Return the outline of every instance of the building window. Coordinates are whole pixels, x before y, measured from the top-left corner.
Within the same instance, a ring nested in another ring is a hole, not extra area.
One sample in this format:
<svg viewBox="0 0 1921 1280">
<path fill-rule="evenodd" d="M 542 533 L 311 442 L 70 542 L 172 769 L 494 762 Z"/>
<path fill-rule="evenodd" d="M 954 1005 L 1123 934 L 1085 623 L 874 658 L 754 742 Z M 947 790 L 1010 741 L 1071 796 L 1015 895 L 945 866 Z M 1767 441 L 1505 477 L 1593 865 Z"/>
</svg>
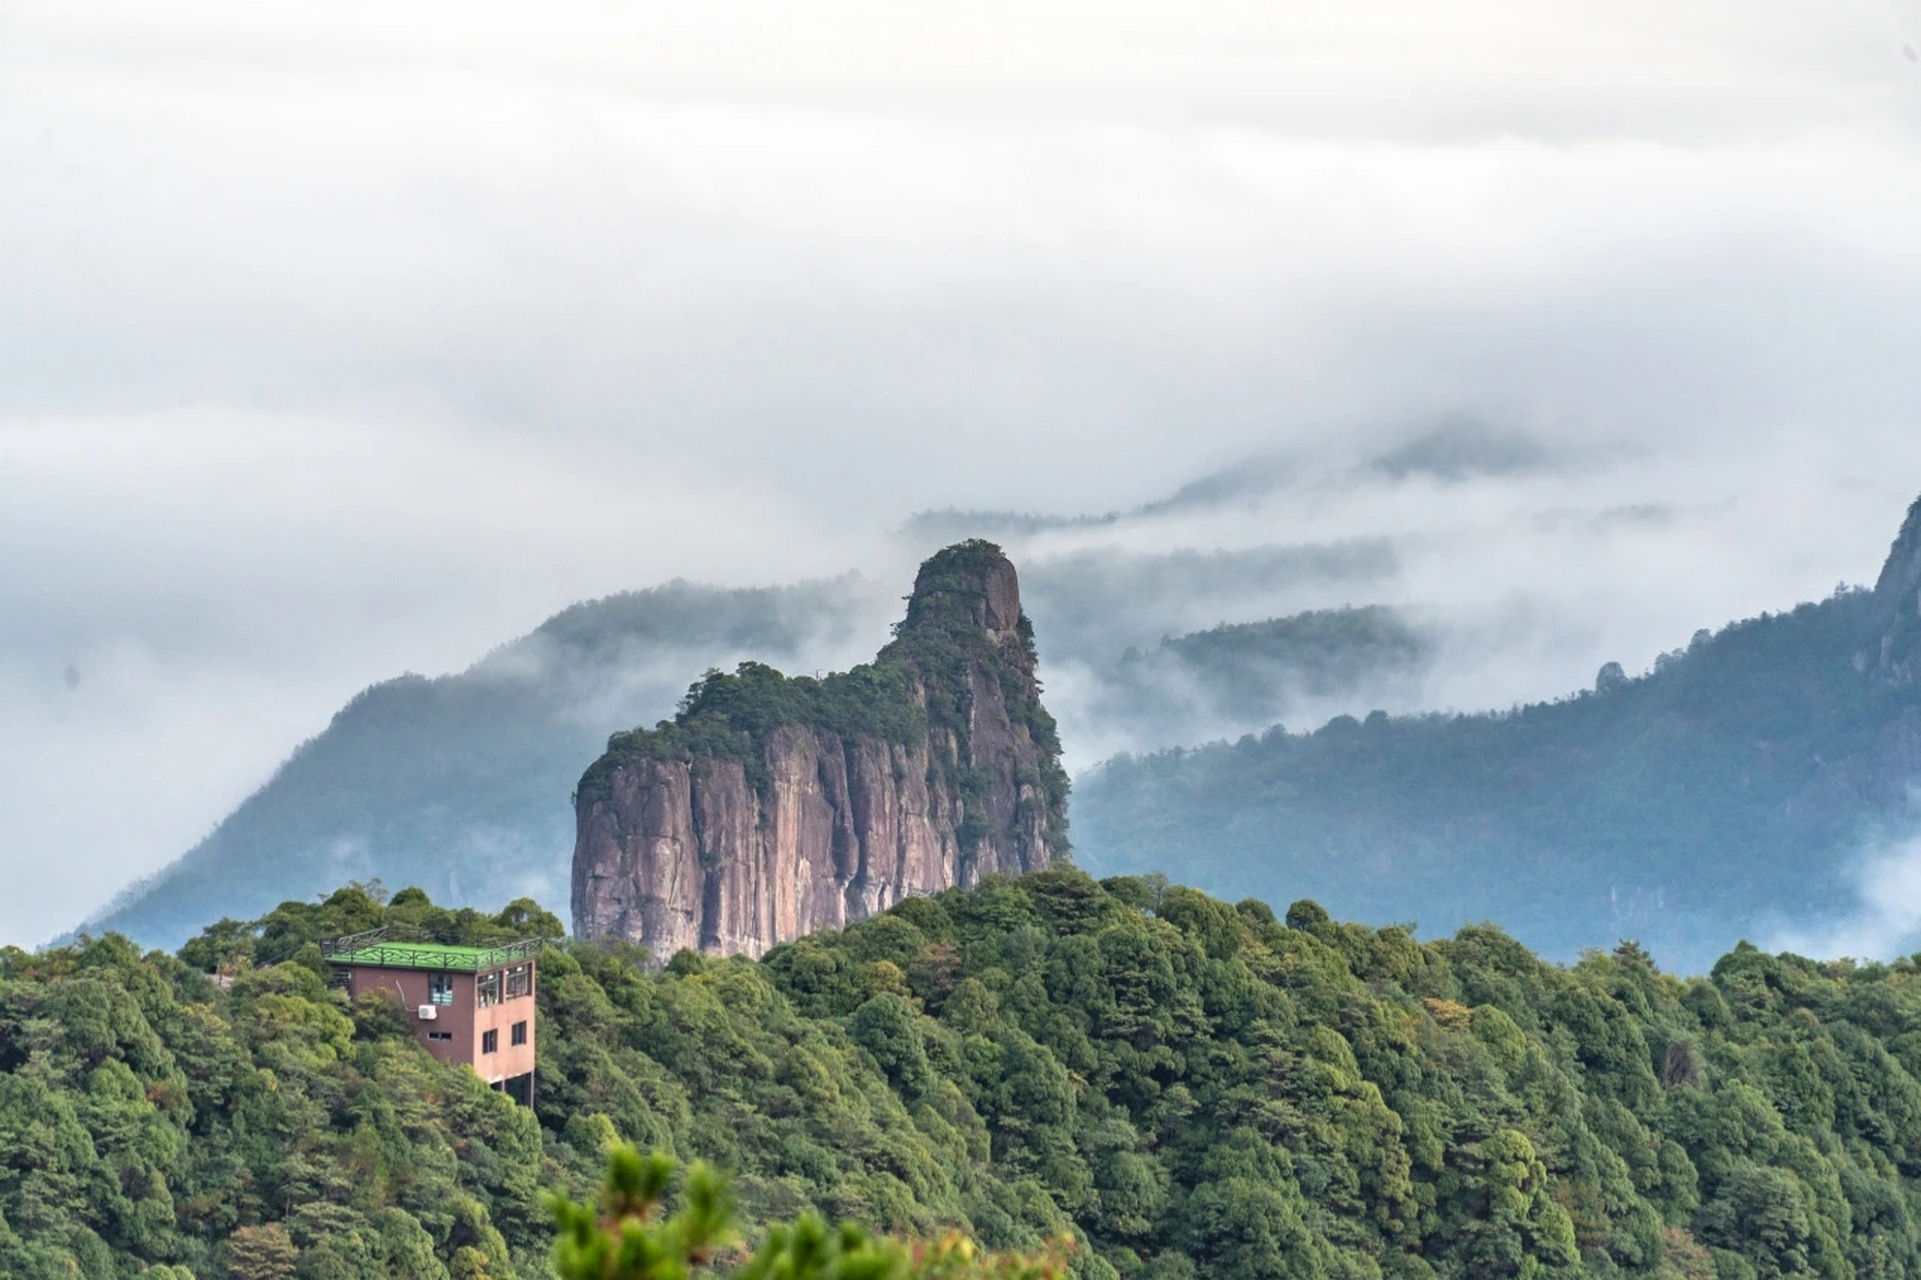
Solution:
<svg viewBox="0 0 1921 1280">
<path fill-rule="evenodd" d="M 432 973 L 429 978 L 429 1002 L 436 1005 L 451 1005 L 453 1001 L 453 976 L 450 972 Z"/>
<path fill-rule="evenodd" d="M 489 1007 L 499 1004 L 502 998 L 502 976 L 499 970 L 479 978 L 477 985 L 477 1001 L 479 1007 Z"/>
<path fill-rule="evenodd" d="M 532 994 L 532 965 L 519 965 L 505 971 L 505 998 L 509 1000 L 528 996 Z"/>
<path fill-rule="evenodd" d="M 430 1031 L 427 1038 L 432 1041 L 451 1041 L 452 1037 L 452 1033 L 443 1031 Z"/>
<path fill-rule="evenodd" d="M 513 1023 L 511 1028 L 510 1043 L 514 1046 L 521 1046 L 526 1044 L 528 1040 L 528 1023 L 524 1020 Z"/>
<path fill-rule="evenodd" d="M 482 1033 L 481 1048 L 482 1054 L 491 1054 L 497 1052 L 498 1044 L 498 1030 L 489 1030 Z"/>
</svg>

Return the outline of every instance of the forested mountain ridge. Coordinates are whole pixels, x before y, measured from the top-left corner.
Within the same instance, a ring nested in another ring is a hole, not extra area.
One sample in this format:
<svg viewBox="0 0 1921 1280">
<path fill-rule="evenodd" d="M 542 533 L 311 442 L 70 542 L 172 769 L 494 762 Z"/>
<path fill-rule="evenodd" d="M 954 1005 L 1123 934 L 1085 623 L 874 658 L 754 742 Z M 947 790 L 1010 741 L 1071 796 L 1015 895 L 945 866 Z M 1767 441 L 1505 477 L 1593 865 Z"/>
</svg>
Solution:
<svg viewBox="0 0 1921 1280">
<path fill-rule="evenodd" d="M 547 1274 L 541 1186 L 582 1194 L 617 1136 L 732 1169 L 751 1224 L 809 1208 L 911 1233 L 958 1225 L 996 1246 L 1025 1247 L 1066 1226 L 1087 1241 L 1076 1266 L 1095 1280 L 1645 1276 L 1691 1280 L 1860 1279 L 1921 1275 L 1921 976 L 1916 964 L 1824 963 L 1740 948 L 1695 980 L 1664 975 L 1634 946 L 1557 967 L 1487 925 L 1423 944 L 1401 929 L 1337 924 L 1307 901 L 1278 918 L 1258 901 L 1231 905 L 1160 881 L 1057 869 L 905 902 L 843 931 L 815 934 L 754 960 L 682 953 L 660 968 L 620 944 L 556 944 L 541 956 L 538 1108 L 530 1113 L 426 1055 L 384 997 L 351 1006 L 324 985 L 316 937 L 399 922 L 460 942 L 550 932 L 558 921 L 524 901 L 494 916 L 437 909 L 413 889 L 384 905 L 357 887 L 244 924 L 223 920 L 172 957 L 110 937 L 39 955 L 0 951 L 0 1273 L 17 1277 L 527 1278 Z"/>
<path fill-rule="evenodd" d="M 1277 730 L 1229 744 L 1117 759 L 1079 780 L 1075 813 L 1080 854 L 1092 868 L 1121 872 L 1168 868 L 1224 894 L 1310 893 L 1343 913 L 1376 921 L 1419 920 L 1440 929 L 1491 917 L 1556 956 L 1634 936 L 1672 966 L 1700 970 L 1737 939 L 1794 924 L 1819 931 L 1857 910 L 1863 856 L 1917 828 L 1914 792 L 1921 779 L 1921 694 L 1913 656 L 1921 639 L 1921 502 L 1910 511 L 1873 591 L 1840 590 L 1824 601 L 1702 632 L 1639 679 L 1605 667 L 1593 691 L 1501 714 L 1338 717 L 1310 735 Z"/>
</svg>

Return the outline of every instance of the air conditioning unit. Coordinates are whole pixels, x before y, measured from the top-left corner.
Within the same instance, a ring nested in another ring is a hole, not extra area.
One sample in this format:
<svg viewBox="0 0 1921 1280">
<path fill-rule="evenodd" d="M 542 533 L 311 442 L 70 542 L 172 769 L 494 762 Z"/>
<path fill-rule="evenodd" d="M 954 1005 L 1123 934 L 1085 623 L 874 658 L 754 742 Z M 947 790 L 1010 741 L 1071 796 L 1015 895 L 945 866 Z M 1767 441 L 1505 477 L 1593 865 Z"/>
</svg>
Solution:
<svg viewBox="0 0 1921 1280">
<path fill-rule="evenodd" d="M 424 1004 L 419 1006 L 417 1015 L 420 1020 L 427 1021 L 437 1020 L 437 1007 L 433 1004 Z"/>
</svg>

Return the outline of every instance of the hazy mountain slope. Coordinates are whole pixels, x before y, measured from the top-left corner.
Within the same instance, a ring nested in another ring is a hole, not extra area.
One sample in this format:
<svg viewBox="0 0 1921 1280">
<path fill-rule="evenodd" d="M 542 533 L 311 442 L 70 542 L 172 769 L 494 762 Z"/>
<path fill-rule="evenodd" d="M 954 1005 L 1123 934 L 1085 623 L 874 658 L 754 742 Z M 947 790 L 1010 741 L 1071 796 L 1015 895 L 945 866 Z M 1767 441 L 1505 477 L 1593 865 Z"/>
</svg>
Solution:
<svg viewBox="0 0 1921 1280">
<path fill-rule="evenodd" d="M 1145 650 L 1129 647 L 1117 662 L 1098 670 L 1099 681 L 1087 692 L 1084 713 L 1101 723 L 1164 743 L 1193 743 L 1304 717 L 1321 718 L 1352 705 L 1406 705 L 1418 699 L 1421 681 L 1436 656 L 1441 639 L 1389 607 L 1377 605 L 1315 611 L 1252 623 L 1230 624 L 1167 639 Z"/>
<path fill-rule="evenodd" d="M 1128 646 L 1149 646 L 1167 637 L 1231 622 L 1256 621 L 1280 612 L 1270 607 L 1250 612 L 1258 602 L 1284 599 L 1312 590 L 1338 589 L 1341 597 L 1378 590 L 1396 571 L 1393 542 L 1381 537 L 1339 542 L 1277 545 L 1229 550 L 1180 549 L 1161 553 L 1105 548 L 1017 559 L 1044 664 L 1057 659 L 1102 663 L 1116 661 Z"/>
<path fill-rule="evenodd" d="M 121 927 L 153 943 L 176 940 L 206 891 L 241 913 L 354 876 L 417 881 L 441 894 L 560 893 L 565 883 L 566 801 L 573 779 L 613 732 L 658 721 L 702 670 L 751 658 L 799 673 L 843 666 L 871 652 L 896 604 L 869 583 L 738 593 L 680 584 L 575 606 L 462 674 L 432 681 L 407 676 L 369 689 L 181 861 L 123 894 L 88 925 Z M 1122 517 L 1067 518 L 952 512 L 916 516 L 901 532 L 901 548 L 952 541 L 944 532 L 1008 530 L 1025 540 L 1048 530 L 1113 532 L 1115 539 L 1025 545 L 1016 555 L 1048 694 L 1071 763 L 1237 733 L 1281 717 L 1305 723 L 1344 710 L 1425 706 L 1430 658 L 1455 651 L 1439 628 L 1423 627 L 1413 647 L 1362 635 L 1339 656 L 1304 657 L 1305 634 L 1352 602 L 1409 597 L 1399 580 L 1403 540 L 1349 529 L 1329 540 L 1309 526 L 1216 546 L 1205 529 L 1144 529 L 1141 521 L 1250 516 L 1249 503 L 1290 504 L 1297 466 L 1285 459 L 1259 459 L 1197 480 Z M 1426 454 L 1441 450 L 1448 474 L 1489 471 L 1486 453 L 1505 466 L 1518 446 L 1459 440 L 1443 432 L 1359 469 L 1368 478 L 1438 475 Z M 1403 617 L 1365 611 L 1357 617 L 1412 635 Z"/>
<path fill-rule="evenodd" d="M 1309 736 L 1276 732 L 1230 744 L 1114 760 L 1078 782 L 1074 818 L 1078 857 L 1097 871 L 1162 869 L 1221 894 L 1319 898 L 1340 913 L 1374 921 L 1415 920 L 1442 932 L 1466 921 L 1494 918 L 1531 944 L 1562 955 L 1632 935 L 1670 964 L 1697 969 L 1740 937 L 1842 917 L 1857 907 L 1858 853 L 1868 839 L 1910 829 L 1921 766 L 1921 689 L 1912 678 L 1917 584 L 1921 582 L 1921 503 L 1915 504 L 1875 591 L 1855 591 L 1699 636 L 1639 680 L 1606 671 L 1596 691 L 1499 715 L 1340 718 Z"/>
<path fill-rule="evenodd" d="M 752 656 L 810 665 L 838 654 L 869 614 L 870 585 L 853 576 L 789 587 L 728 591 L 679 582 L 574 606 L 460 674 L 431 679 L 408 675 L 369 688 L 353 699 L 321 734 L 301 745 L 267 783 L 180 860 L 129 891 L 85 927 L 123 931 L 149 945 L 174 945 L 213 915 L 252 916 L 281 900 L 320 892 L 348 878 L 380 877 L 391 885 L 416 884 L 445 897 L 491 899 L 533 893 L 564 901 L 574 836 L 570 794 L 584 762 L 600 754 L 610 733 L 663 716 L 702 670 Z"/>
<path fill-rule="evenodd" d="M 127 892 L 84 927 L 118 929 L 153 945 L 173 945 L 210 911 L 246 915 L 354 877 L 418 884 L 444 897 L 565 896 L 574 831 L 568 799 L 581 768 L 604 750 L 609 734 L 662 719 L 701 671 L 750 658 L 800 671 L 839 664 L 881 634 L 893 601 L 870 583 L 852 577 L 785 588 L 731 591 L 680 583 L 576 605 L 457 676 L 404 676 L 364 690 L 187 856 Z M 1245 725 L 1250 707 L 1283 714 L 1314 694 L 1352 695 L 1408 675 L 1422 641 L 1385 609 L 1311 615 L 1169 639 L 1126 662 L 1121 651 L 1130 636 L 1149 644 L 1163 623 L 1227 605 L 1234 586 L 1267 587 L 1305 575 L 1374 574 L 1392 559 L 1381 545 L 1275 548 L 1240 554 L 1087 554 L 1044 563 L 1034 572 L 1038 644 L 1075 668 L 1074 703 L 1083 725 L 1093 716 L 1120 742 L 1158 744 L 1209 737 Z M 1215 692 L 1198 704 L 1184 692 L 1196 680 Z"/>
</svg>

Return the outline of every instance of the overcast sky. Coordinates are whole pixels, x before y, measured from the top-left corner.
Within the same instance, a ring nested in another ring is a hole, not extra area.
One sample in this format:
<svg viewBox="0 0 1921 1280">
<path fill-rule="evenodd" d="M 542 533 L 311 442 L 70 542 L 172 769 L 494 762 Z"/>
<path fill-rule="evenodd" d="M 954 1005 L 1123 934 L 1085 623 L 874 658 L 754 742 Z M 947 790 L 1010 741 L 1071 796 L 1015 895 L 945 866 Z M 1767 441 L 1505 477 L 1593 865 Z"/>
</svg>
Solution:
<svg viewBox="0 0 1921 1280">
<path fill-rule="evenodd" d="M 1406 568 L 1378 593 L 1483 626 L 1540 659 L 1457 669 L 1430 696 L 1463 707 L 1559 693 L 1607 654 L 1639 667 L 1693 630 L 1871 577 L 1921 474 L 1921 0 L 1557 3 L 860 3 L 244 4 L 236 0 L 0 0 L 0 870 L 0 941 L 38 942 L 185 849 L 360 686 L 401 671 L 454 671 L 573 600 L 683 576 L 744 585 L 857 569 L 885 580 L 912 568 L 896 528 L 922 508 L 1126 511 L 1209 474 L 1288 476 L 1261 494 L 1034 547 L 1067 555 L 1080 537 L 1151 550 L 1393 536 Z M 1546 461 L 1512 475 L 1352 479 L 1356 466 L 1439 423 L 1469 419 L 1532 444 Z"/>
</svg>

